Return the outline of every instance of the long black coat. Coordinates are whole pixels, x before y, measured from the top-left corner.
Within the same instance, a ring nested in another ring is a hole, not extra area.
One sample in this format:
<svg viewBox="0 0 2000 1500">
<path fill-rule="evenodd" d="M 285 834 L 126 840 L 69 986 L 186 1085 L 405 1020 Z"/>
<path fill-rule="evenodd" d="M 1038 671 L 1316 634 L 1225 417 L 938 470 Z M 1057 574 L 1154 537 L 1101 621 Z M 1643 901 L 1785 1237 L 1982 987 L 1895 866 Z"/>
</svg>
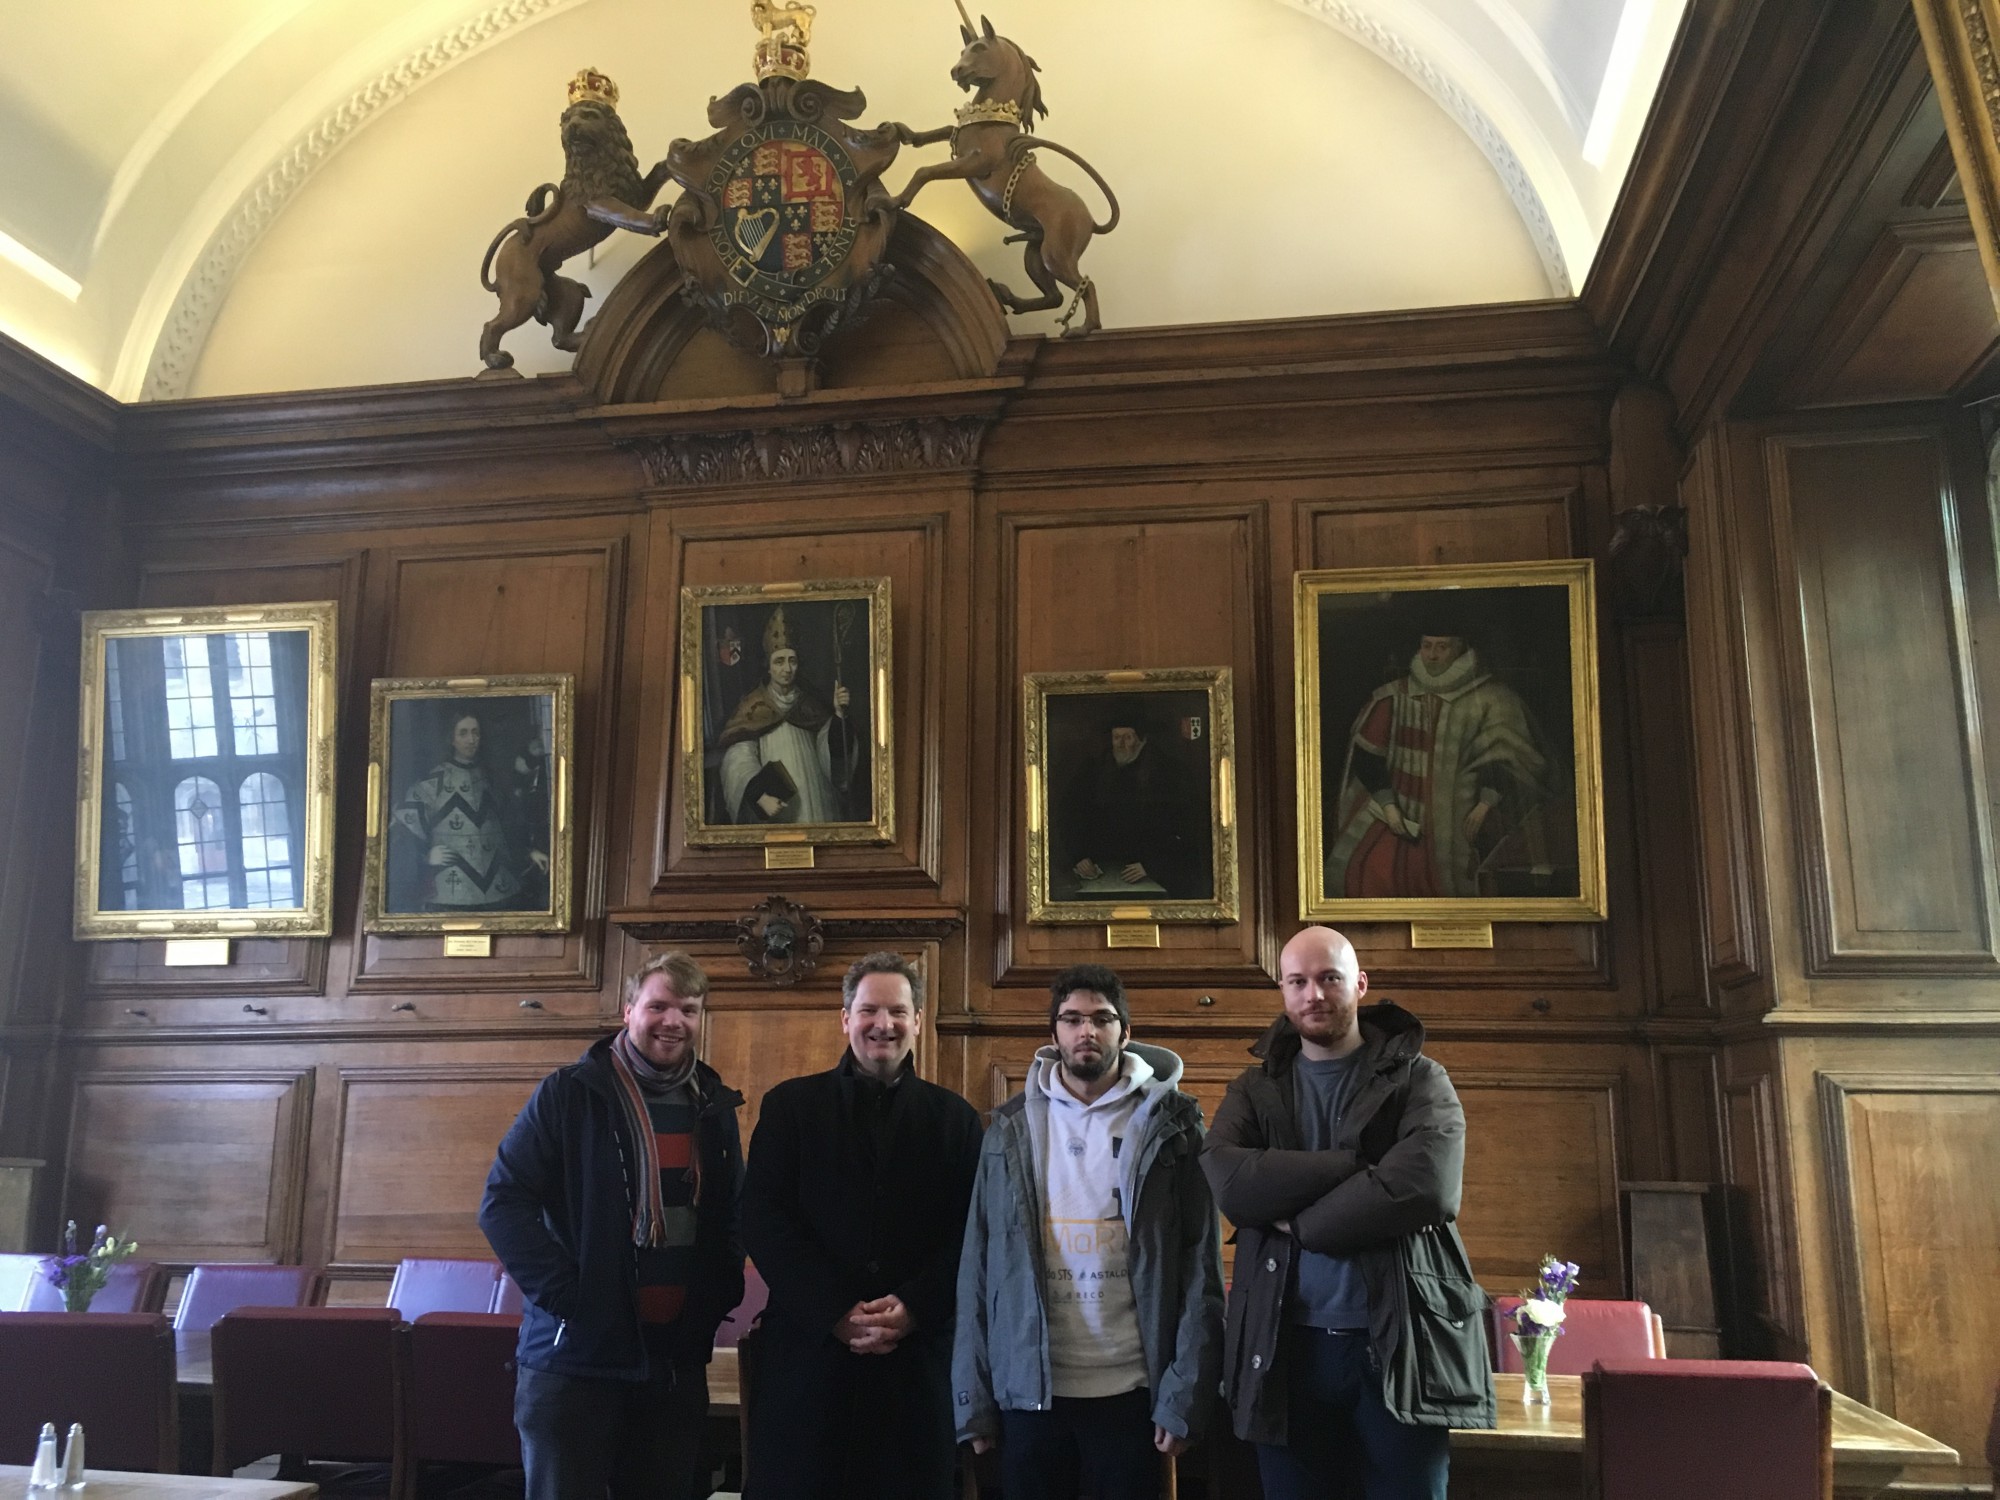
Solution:
<svg viewBox="0 0 2000 1500">
<path fill-rule="evenodd" d="M 955 1442 L 949 1375 L 957 1267 L 983 1130 L 978 1115 L 960 1095 L 906 1073 L 886 1095 L 867 1089 L 846 1058 L 832 1071 L 786 1081 L 766 1094 L 752 1142 L 743 1195 L 744 1244 L 771 1291 L 756 1344 L 750 1396 L 748 1500 L 826 1500 L 843 1496 L 949 1500 Z M 895 1293 L 914 1317 L 914 1331 L 889 1355 L 855 1355 L 834 1337 L 833 1328 L 856 1303 Z M 881 1099 L 882 1117 L 872 1115 L 870 1099 Z"/>
</svg>

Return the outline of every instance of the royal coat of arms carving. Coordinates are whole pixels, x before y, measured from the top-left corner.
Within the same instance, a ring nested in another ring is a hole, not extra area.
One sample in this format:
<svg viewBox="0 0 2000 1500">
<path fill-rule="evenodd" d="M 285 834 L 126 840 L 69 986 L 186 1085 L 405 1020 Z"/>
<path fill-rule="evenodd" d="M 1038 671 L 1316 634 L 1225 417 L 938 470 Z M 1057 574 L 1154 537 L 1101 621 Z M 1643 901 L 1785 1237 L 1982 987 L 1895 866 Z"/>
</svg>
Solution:
<svg viewBox="0 0 2000 1500">
<path fill-rule="evenodd" d="M 879 181 L 900 150 L 896 126 L 854 127 L 867 102 L 861 90 L 838 90 L 808 77 L 812 6 L 756 2 L 752 12 L 762 34 L 755 50 L 757 81 L 741 85 L 708 106 L 714 133 L 701 141 L 675 140 L 668 149 L 666 168 L 684 190 L 666 219 L 666 234 L 688 283 L 687 292 L 729 336 L 761 355 L 782 360 L 811 360 L 827 336 L 858 313 L 891 272 L 881 258 L 895 220 L 893 201 Z"/>
</svg>

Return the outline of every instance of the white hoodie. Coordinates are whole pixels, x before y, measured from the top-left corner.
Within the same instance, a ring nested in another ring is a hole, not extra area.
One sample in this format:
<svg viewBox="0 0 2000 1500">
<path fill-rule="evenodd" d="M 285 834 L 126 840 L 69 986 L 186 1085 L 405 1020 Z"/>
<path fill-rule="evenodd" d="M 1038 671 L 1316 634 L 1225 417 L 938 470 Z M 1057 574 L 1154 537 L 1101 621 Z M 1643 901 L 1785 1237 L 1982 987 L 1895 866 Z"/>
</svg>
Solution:
<svg viewBox="0 0 2000 1500">
<path fill-rule="evenodd" d="M 1044 1301 L 1047 1312 L 1052 1395 L 1063 1398 L 1097 1398 L 1144 1388 L 1148 1379 L 1135 1302 L 1129 1279 L 1125 1193 L 1130 1176 L 1129 1163 L 1120 1159 L 1156 1070 L 1130 1048 L 1124 1052 L 1119 1080 L 1094 1102 L 1085 1105 L 1061 1082 L 1058 1051 L 1046 1046 L 1038 1052 L 1028 1083 L 1031 1104 L 1046 1099 L 1040 1167 L 1044 1215 Z"/>
</svg>

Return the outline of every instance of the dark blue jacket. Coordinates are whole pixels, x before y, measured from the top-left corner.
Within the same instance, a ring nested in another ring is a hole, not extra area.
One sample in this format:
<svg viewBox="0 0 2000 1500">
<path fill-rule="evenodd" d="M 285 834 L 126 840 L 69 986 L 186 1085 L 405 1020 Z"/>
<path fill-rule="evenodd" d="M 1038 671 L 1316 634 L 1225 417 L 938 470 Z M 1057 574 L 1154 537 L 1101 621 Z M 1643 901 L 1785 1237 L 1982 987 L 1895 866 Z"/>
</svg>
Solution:
<svg viewBox="0 0 2000 1500">
<path fill-rule="evenodd" d="M 517 1357 L 528 1368 L 574 1376 L 644 1380 L 650 1371 L 637 1310 L 637 1257 L 632 1232 L 634 1193 L 631 1177 L 639 1157 L 624 1120 L 609 1054 L 612 1037 L 594 1043 L 577 1062 L 545 1077 L 501 1142 L 487 1182 L 478 1222 L 500 1261 L 524 1292 L 524 1313 Z M 697 1210 L 696 1269 L 673 1336 L 675 1360 L 707 1362 L 717 1326 L 742 1300 L 744 1284 L 740 1213 L 742 1154 L 735 1112 L 744 1099 L 703 1062 L 695 1073 L 704 1102 L 700 1112 L 701 1194 Z"/>
</svg>

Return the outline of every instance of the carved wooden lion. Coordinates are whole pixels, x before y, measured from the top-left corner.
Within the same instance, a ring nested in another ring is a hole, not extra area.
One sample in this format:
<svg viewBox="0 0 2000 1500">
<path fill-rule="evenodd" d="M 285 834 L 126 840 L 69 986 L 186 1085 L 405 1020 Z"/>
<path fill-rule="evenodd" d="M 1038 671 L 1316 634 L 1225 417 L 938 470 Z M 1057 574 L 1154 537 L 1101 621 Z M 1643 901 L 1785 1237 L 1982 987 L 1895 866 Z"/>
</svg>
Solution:
<svg viewBox="0 0 2000 1500">
<path fill-rule="evenodd" d="M 550 327 L 555 348 L 573 352 L 581 344 L 576 332 L 590 289 L 556 273 L 565 260 L 603 241 L 617 227 L 657 236 L 663 217 L 648 210 L 669 176 L 663 162 L 642 177 L 628 133 L 615 109 L 615 88 L 608 98 L 584 97 L 569 105 L 559 121 L 566 168 L 561 184 L 541 184 L 528 197 L 525 214 L 502 229 L 489 246 L 481 268 L 482 285 L 499 296 L 499 308 L 482 330 L 479 348 L 483 364 L 494 371 L 512 367 L 514 357 L 500 348 L 500 338 L 532 317 Z"/>
</svg>

